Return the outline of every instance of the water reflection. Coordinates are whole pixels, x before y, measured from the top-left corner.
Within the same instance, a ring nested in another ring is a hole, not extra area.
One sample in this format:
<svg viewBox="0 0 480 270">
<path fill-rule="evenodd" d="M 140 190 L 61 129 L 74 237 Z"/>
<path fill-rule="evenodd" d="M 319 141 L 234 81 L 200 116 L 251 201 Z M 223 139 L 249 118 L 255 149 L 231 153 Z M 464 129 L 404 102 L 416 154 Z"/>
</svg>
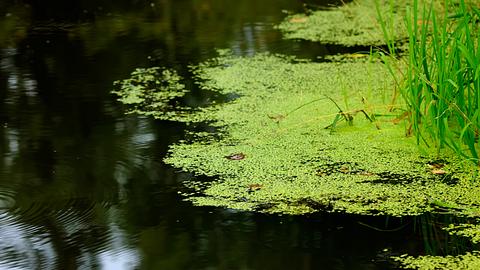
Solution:
<svg viewBox="0 0 480 270">
<path fill-rule="evenodd" d="M 1 246 L 6 252 L 0 257 L 3 267 L 14 266 L 28 268 L 55 269 L 97 269 L 294 269 L 390 269 L 389 256 L 400 255 L 399 251 L 418 252 L 423 243 L 413 238 L 415 219 L 392 219 L 387 222 L 384 218 L 365 218 L 337 215 L 317 215 L 306 217 L 280 217 L 251 214 L 219 209 L 195 209 L 187 204 L 174 200 L 172 193 L 157 193 L 155 197 L 145 198 L 145 190 L 140 198 L 130 193 L 129 202 L 112 205 L 92 205 L 87 202 L 70 202 L 66 205 L 60 206 L 53 204 L 48 209 L 32 207 L 32 213 L 6 213 L 0 217 L 0 237 L 3 241 Z M 455 252 L 461 252 L 470 247 L 466 244 Z M 437 218 L 423 217 L 435 222 L 441 222 Z M 148 209 L 146 201 L 152 204 Z"/>
<path fill-rule="evenodd" d="M 188 77 L 190 73 L 187 66 L 213 57 L 217 48 L 230 48 L 237 55 L 251 55 L 257 52 L 282 52 L 314 59 L 318 56 L 337 51 L 339 47 L 301 42 L 283 41 L 273 26 L 285 16 L 281 10 L 302 11 L 304 2 L 310 5 L 327 5 L 336 1 L 249 0 L 235 1 L 213 0 L 198 1 L 192 0 L 177 1 L 169 0 L 139 1 L 127 0 L 77 1 L 1 0 L 0 5 L 0 246 L 0 268 L 5 269 L 316 269 L 386 269 L 393 266 L 387 263 L 386 246 L 392 254 L 407 250 L 412 253 L 425 250 L 423 240 L 410 224 L 397 234 L 385 233 L 360 225 L 357 217 L 322 215 L 310 217 L 276 217 L 209 208 L 196 208 L 181 200 L 177 192 L 184 189 L 181 182 L 191 176 L 164 165 L 162 160 L 170 144 L 182 138 L 185 126 L 131 115 L 126 116 L 122 107 L 110 93 L 113 81 L 124 78 L 136 67 L 158 65 L 173 67 L 187 78 L 185 83 L 195 92 L 186 99 L 189 104 L 203 104 L 215 96 L 198 90 Z M 412 238 L 409 243 L 404 242 L 405 231 Z"/>
<path fill-rule="evenodd" d="M 18 220 L 13 216 L 5 212 L 0 215 L 0 227 L 1 235 L 0 247 L 2 250 L 0 257 L 1 265 L 2 269 L 27 269 L 32 266 L 36 266 L 45 267 L 45 269 L 53 269 L 55 258 L 55 254 L 53 251 L 52 243 L 44 240 L 45 235 L 36 233 L 32 234 L 29 234 Z M 35 231 L 32 227 L 31 231 Z"/>
<path fill-rule="evenodd" d="M 101 220 L 106 224 L 100 225 L 89 224 L 94 216 L 93 212 L 101 209 L 88 208 L 81 212 L 71 206 L 63 210 L 46 213 L 49 217 L 39 222 L 42 218 L 36 218 L 36 224 L 27 224 L 21 216 L 4 212 L 0 218 L 1 239 L 0 246 L 3 252 L 0 256 L 1 266 L 10 269 L 73 269 L 77 268 L 90 269 L 98 268 L 105 269 L 135 269 L 140 261 L 138 251 L 131 244 L 125 231 L 118 226 L 121 218 L 114 207 L 105 212 L 106 220 Z"/>
<path fill-rule="evenodd" d="M 122 214 L 119 209 L 111 208 L 108 214 L 108 229 L 110 236 L 108 248 L 104 248 L 98 254 L 98 261 L 100 269 L 138 269 L 140 262 L 140 252 L 132 242 L 127 231 L 126 231 L 119 226 L 123 220 Z M 92 264 L 86 264 L 90 269 Z"/>
</svg>

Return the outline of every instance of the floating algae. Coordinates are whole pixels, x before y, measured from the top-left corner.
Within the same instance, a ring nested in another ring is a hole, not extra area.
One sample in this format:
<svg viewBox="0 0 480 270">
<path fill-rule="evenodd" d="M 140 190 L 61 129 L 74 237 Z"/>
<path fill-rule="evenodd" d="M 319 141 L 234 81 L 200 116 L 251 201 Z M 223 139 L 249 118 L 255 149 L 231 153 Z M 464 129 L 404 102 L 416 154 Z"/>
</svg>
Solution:
<svg viewBox="0 0 480 270">
<path fill-rule="evenodd" d="M 214 206 L 249 211 L 289 214 L 302 214 L 320 211 L 341 212 L 372 215 L 415 215 L 439 210 L 470 217 L 480 217 L 480 185 L 471 179 L 471 164 L 461 164 L 453 157 L 443 157 L 444 162 L 439 170 L 435 165 L 440 157 L 420 154 L 413 140 L 405 137 L 405 128 L 396 121 L 387 104 L 394 84 L 387 69 L 380 63 L 356 55 L 348 61 L 325 63 L 313 63 L 289 57 L 263 54 L 248 58 L 234 57 L 224 53 L 222 56 L 199 65 L 193 70 L 201 88 L 239 97 L 225 104 L 198 109 L 193 113 L 179 117 L 172 106 L 163 108 L 159 113 L 139 99 L 134 104 L 137 112 L 175 121 L 208 121 L 222 133 L 221 137 L 206 133 L 198 133 L 197 140 L 181 142 L 172 146 L 165 162 L 183 170 L 199 175 L 211 176 L 214 180 L 204 181 L 195 177 L 185 184 L 193 190 L 183 196 L 198 206 Z M 350 45 L 373 45 L 384 44 L 380 28 L 375 23 L 357 32 L 350 32 L 346 27 L 358 27 L 358 20 L 372 20 L 376 22 L 373 1 L 364 0 L 369 6 L 370 15 L 360 18 L 353 8 L 347 12 L 342 9 L 316 12 L 308 17 L 295 15 L 281 25 L 291 24 L 298 28 L 287 37 Z M 435 269 L 478 269 L 480 265 L 480 253 L 476 251 L 457 256 L 401 256 L 396 258 L 404 268 Z M 331 27 L 331 19 L 323 30 L 308 25 L 322 12 L 337 12 L 337 20 L 349 21 L 350 25 L 340 26 L 340 30 Z M 450 226 L 449 233 L 471 237 L 474 243 L 478 240 L 478 224 Z M 397 26 L 396 39 L 402 38 L 402 25 Z M 179 95 L 163 103 L 168 104 Z M 398 23 L 398 17 L 390 22 Z"/>
<path fill-rule="evenodd" d="M 475 251 L 471 252 L 468 252 L 464 254 L 455 256 L 418 256 L 418 257 L 403 255 L 404 256 L 393 257 L 393 259 L 401 263 L 402 268 L 409 269 L 431 270 L 440 269 L 470 270 L 480 269 L 480 251 Z M 463 236 L 468 238 L 472 243 L 480 243 L 480 224 L 451 224 L 445 229 L 452 235 Z"/>
<path fill-rule="evenodd" d="M 455 185 L 449 184 L 445 177 L 455 177 L 449 168 L 454 165 L 445 164 L 446 175 L 437 175 L 431 172 L 428 165 L 433 160 L 421 157 L 413 140 L 404 136 L 404 127 L 394 124 L 393 116 L 377 116 L 372 124 L 359 109 L 372 116 L 388 112 L 380 96 L 388 95 L 393 83 L 386 68 L 381 63 L 365 61 L 334 63 L 312 63 L 288 57 L 262 54 L 249 58 L 224 56 L 200 65 L 196 68 L 195 73 L 203 88 L 227 94 L 236 93 L 239 97 L 231 102 L 202 111 L 211 119 L 217 120 L 212 124 L 222 128 L 223 134 L 220 139 L 207 137 L 203 140 L 180 143 L 172 146 L 166 162 L 185 171 L 201 175 L 212 176 L 218 179 L 207 184 L 194 179 L 189 185 L 195 189 L 194 195 L 186 194 L 187 199 L 198 205 L 209 205 L 264 212 L 299 214 L 320 211 L 339 211 L 362 214 L 415 215 L 447 205 L 465 214 L 475 215 L 479 210 L 471 205 L 477 205 L 479 186 L 468 186 L 461 174 Z M 338 106 L 351 115 L 353 127 L 339 121 L 334 129 L 324 129 L 332 124 L 339 114 Z M 225 158 L 242 152 L 242 159 Z M 399 183 L 399 177 L 407 180 Z M 366 105 L 365 100 L 374 105 Z M 262 188 L 252 189 L 252 185 Z"/>
<path fill-rule="evenodd" d="M 447 230 L 450 234 L 455 235 L 467 237 L 474 243 L 480 243 L 480 224 L 470 224 L 466 223 L 468 224 L 451 224 L 444 230 Z"/>
<path fill-rule="evenodd" d="M 152 68 L 139 68 L 132 72 L 130 78 L 114 82 L 115 90 L 111 92 L 115 94 L 120 98 L 118 100 L 124 104 L 129 105 L 129 113 L 136 113 L 155 117 L 157 119 L 165 120 L 180 119 L 182 108 L 173 104 L 174 100 L 185 95 L 187 91 L 181 82 L 181 78 L 174 70 L 164 69 L 154 67 Z"/>
<path fill-rule="evenodd" d="M 193 70 L 201 88 L 225 94 L 236 94 L 238 98 L 224 104 L 198 109 L 193 113 L 179 117 L 162 111 L 162 119 L 189 121 L 209 120 L 222 134 L 199 133 L 195 140 L 180 142 L 172 146 L 165 162 L 183 170 L 199 175 L 211 176 L 214 180 L 207 181 L 195 177 L 184 184 L 192 190 L 183 196 L 198 206 L 214 206 L 249 211 L 289 214 L 304 214 L 318 211 L 341 212 L 372 215 L 414 215 L 439 210 L 471 217 L 480 217 L 480 184 L 472 181 L 468 166 L 448 157 L 421 156 L 413 139 L 405 137 L 405 127 L 395 124 L 395 114 L 389 113 L 384 101 L 389 100 L 393 83 L 384 65 L 370 59 L 340 62 L 314 63 L 284 56 L 261 54 L 251 57 L 239 57 L 223 54 L 222 56 L 199 65 Z M 427 269 L 424 262 L 458 266 L 475 265 L 478 253 L 467 254 L 456 257 L 399 257 L 405 267 Z M 132 98 L 137 112 L 142 112 L 149 104 Z M 442 175 L 433 172 L 441 163 Z M 174 86 L 173 91 L 185 91 Z M 348 117 L 339 117 L 342 113 Z"/>
<path fill-rule="evenodd" d="M 201 65 L 195 71 L 204 88 L 227 94 L 236 92 L 240 97 L 232 102 L 216 107 L 208 112 L 218 125 L 224 127 L 224 136 L 220 139 L 182 143 L 172 146 L 170 156 L 165 161 L 185 171 L 216 177 L 216 181 L 206 183 L 193 179 L 189 184 L 196 192 L 184 196 L 196 205 L 226 207 L 239 210 L 289 214 L 303 214 L 318 211 L 338 211 L 368 215 L 384 214 L 396 216 L 413 215 L 436 210 L 449 211 L 462 215 L 475 217 L 480 215 L 479 184 L 470 182 L 468 170 L 453 159 L 421 157 L 414 142 L 404 136 L 404 128 L 385 116 L 377 116 L 374 123 L 361 114 L 353 114 L 361 109 L 371 116 L 387 112 L 383 99 L 377 97 L 387 95 L 393 84 L 385 67 L 377 62 L 359 61 L 324 63 L 301 62 L 292 58 L 268 55 L 258 55 L 251 58 L 222 57 Z M 406 257 L 398 258 L 406 268 L 434 269 L 477 269 L 479 262 L 478 253 L 469 253 L 454 257 Z M 339 108 L 352 116 L 353 128 L 344 122 L 337 125 L 336 129 L 326 129 L 338 115 Z M 444 173 L 436 174 L 433 170 L 440 166 L 439 159 Z M 343 101 L 335 105 L 332 100 Z"/>
<path fill-rule="evenodd" d="M 406 8 L 409 1 L 367 0 L 357 0 L 339 7 L 334 7 L 327 10 L 314 11 L 310 15 L 298 14 L 287 17 L 278 27 L 284 34 L 284 37 L 288 39 L 302 39 L 330 44 L 338 44 L 347 46 L 366 45 L 386 45 L 383 30 L 378 20 L 378 16 L 375 1 L 379 2 L 379 9 L 382 19 L 385 23 L 386 27 L 385 29 L 394 40 L 406 39 L 407 33 L 404 21 L 404 17 L 406 13 Z"/>
<path fill-rule="evenodd" d="M 409 269 L 431 270 L 444 269 L 467 270 L 473 270 L 480 269 L 480 252 L 476 251 L 472 252 L 468 252 L 465 254 L 457 256 L 418 256 L 420 257 L 404 256 L 394 258 L 402 264 L 402 268 Z"/>
<path fill-rule="evenodd" d="M 462 169 L 454 162 L 446 162 L 440 175 L 431 172 L 433 160 L 420 156 L 412 139 L 404 137 L 404 127 L 395 124 L 394 115 L 389 115 L 385 104 L 393 84 L 388 71 L 381 63 L 367 59 L 346 62 L 314 63 L 284 56 L 261 54 L 249 58 L 235 57 L 225 54 L 198 66 L 193 70 L 202 88 L 226 94 L 237 94 L 239 98 L 222 105 L 203 108 L 180 118 L 168 110 L 176 110 L 169 102 L 186 92 L 175 72 L 156 69 L 135 71 L 131 78 L 117 83 L 124 92 L 117 92 L 123 102 L 132 106 L 134 112 L 149 114 L 161 119 L 188 121 L 215 120 L 210 124 L 219 128 L 223 136 L 215 136 L 201 131 L 194 141 L 180 143 L 172 146 L 166 162 L 185 171 L 216 177 L 216 181 L 206 183 L 194 179 L 187 185 L 195 190 L 186 198 L 199 205 L 211 205 L 250 210 L 298 214 L 322 210 L 366 214 L 413 215 L 439 208 L 447 208 L 467 216 L 479 216 L 479 185 L 467 181 L 468 170 Z"/>
</svg>

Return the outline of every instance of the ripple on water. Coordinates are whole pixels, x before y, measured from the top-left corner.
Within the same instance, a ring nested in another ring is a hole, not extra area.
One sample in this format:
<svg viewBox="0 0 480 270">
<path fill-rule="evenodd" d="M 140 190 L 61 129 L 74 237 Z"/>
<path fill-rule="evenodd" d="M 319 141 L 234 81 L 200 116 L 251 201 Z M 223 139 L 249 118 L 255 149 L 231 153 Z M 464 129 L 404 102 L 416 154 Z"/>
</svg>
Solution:
<svg viewBox="0 0 480 270">
<path fill-rule="evenodd" d="M 29 269 L 33 266 L 40 269 L 53 269 L 53 263 L 55 260 L 52 243 L 45 240 L 47 235 L 39 229 L 39 226 L 25 223 L 22 219 L 22 217 L 6 210 L 0 213 L 0 251 L 0 269 Z"/>
<path fill-rule="evenodd" d="M 66 260 L 73 261 L 89 269 L 101 263 L 102 268 L 115 269 L 131 269 L 138 265 L 140 256 L 136 249 L 132 247 L 131 239 L 122 227 L 122 210 L 116 207 L 114 203 L 98 202 L 83 198 L 72 198 L 64 201 L 54 201 L 46 203 L 32 203 L 28 205 L 15 206 L 13 202 L 11 207 L 0 212 L 0 264 L 0 269 L 55 269 L 64 264 Z M 8 198 L 13 199 L 13 193 L 5 191 L 0 194 L 9 194 Z M 123 268 L 114 268 L 122 265 Z"/>
<path fill-rule="evenodd" d="M 14 200 L 15 192 L 12 190 L 4 187 L 0 187 L 0 211 L 2 211 L 10 209 L 14 207 L 15 205 L 15 198 Z"/>
</svg>

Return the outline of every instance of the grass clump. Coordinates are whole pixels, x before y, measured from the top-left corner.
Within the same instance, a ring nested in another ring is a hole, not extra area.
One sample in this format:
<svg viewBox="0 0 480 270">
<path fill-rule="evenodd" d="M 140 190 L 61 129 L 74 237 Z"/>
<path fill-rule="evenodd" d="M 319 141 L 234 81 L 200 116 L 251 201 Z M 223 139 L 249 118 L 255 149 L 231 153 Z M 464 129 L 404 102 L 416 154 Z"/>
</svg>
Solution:
<svg viewBox="0 0 480 270">
<path fill-rule="evenodd" d="M 336 44 L 349 46 L 364 45 L 386 45 L 387 42 L 384 37 L 384 33 L 389 33 L 389 39 L 396 40 L 406 39 L 408 35 L 403 21 L 408 1 L 404 0 L 400 1 L 386 0 L 357 0 L 339 7 L 335 7 L 325 10 L 312 11 L 310 15 L 300 14 L 289 16 L 277 27 L 284 33 L 284 37 L 288 39 L 302 39 L 329 44 Z M 377 20 L 380 15 L 381 21 Z"/>
<path fill-rule="evenodd" d="M 407 17 L 407 27 L 409 35 L 408 66 L 403 94 L 407 104 L 410 115 L 411 127 L 417 138 L 417 142 L 440 149 L 448 147 L 477 164 L 479 163 L 478 140 L 480 121 L 480 59 L 478 27 L 480 20 L 480 11 L 476 7 L 467 5 L 464 0 L 456 1 L 445 1 L 445 10 L 441 12 L 436 11 L 431 4 L 419 4 L 419 0 L 414 0 Z"/>
</svg>

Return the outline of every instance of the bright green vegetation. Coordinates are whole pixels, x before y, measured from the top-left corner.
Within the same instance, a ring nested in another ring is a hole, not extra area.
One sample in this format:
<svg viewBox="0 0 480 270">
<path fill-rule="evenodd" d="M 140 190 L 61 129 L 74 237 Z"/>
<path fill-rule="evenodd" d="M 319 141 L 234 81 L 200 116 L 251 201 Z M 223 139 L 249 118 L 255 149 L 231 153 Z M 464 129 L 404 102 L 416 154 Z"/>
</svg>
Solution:
<svg viewBox="0 0 480 270">
<path fill-rule="evenodd" d="M 471 183 L 468 167 L 451 159 L 420 155 L 413 139 L 405 137 L 406 128 L 400 125 L 386 103 L 390 98 L 393 82 L 385 65 L 372 59 L 327 63 L 313 63 L 282 56 L 260 55 L 249 58 L 234 57 L 224 53 L 221 57 L 196 66 L 195 73 L 201 87 L 227 95 L 236 93 L 239 98 L 222 105 L 205 108 L 186 117 L 188 121 L 210 120 L 222 135 L 200 132 L 194 141 L 187 141 L 174 145 L 166 162 L 183 170 L 216 178 L 208 183 L 193 178 L 188 185 L 192 188 L 191 194 L 183 194 L 197 205 L 213 205 L 246 210 L 298 214 L 319 211 L 339 211 L 362 214 L 414 215 L 440 208 L 447 208 L 464 215 L 475 216 L 480 214 L 478 193 L 480 186 Z M 153 80 L 142 71 L 142 79 L 135 78 L 138 74 L 120 83 L 121 89 L 131 94 L 117 92 L 123 102 L 133 105 L 135 112 L 178 121 L 177 114 L 164 113 L 164 98 L 178 97 L 185 90 L 177 84 L 180 79 L 171 72 L 162 73 L 173 77 L 174 87 L 160 88 L 172 94 L 158 94 L 160 101 L 142 98 L 150 87 L 132 86 L 128 82 L 132 79 L 150 84 Z M 434 167 L 443 166 L 440 173 L 435 173 Z M 242 158 L 235 160 L 227 157 L 234 154 Z"/>
<path fill-rule="evenodd" d="M 461 0 L 453 6 L 452 1 L 446 1 L 446 12 L 437 12 L 429 6 L 423 6 L 414 1 L 414 6 L 408 16 L 407 23 L 409 36 L 408 65 L 406 76 L 406 84 L 403 92 L 408 108 L 413 131 L 416 135 L 418 141 L 442 150 L 446 145 L 474 163 L 479 163 L 478 142 L 478 136 L 480 124 L 480 61 L 478 26 L 480 18 L 480 11 L 474 7 L 469 7 Z"/>
<path fill-rule="evenodd" d="M 227 94 L 235 93 L 241 96 L 231 102 L 204 111 L 222 131 L 222 139 L 205 136 L 200 140 L 173 145 L 167 162 L 186 171 L 217 178 L 211 182 L 191 181 L 192 194 L 184 194 L 197 205 L 211 205 L 248 210 L 298 214 L 322 210 L 366 214 L 410 215 L 432 210 L 436 207 L 453 207 L 466 214 L 474 215 L 478 210 L 470 206 L 478 202 L 477 193 L 480 187 L 470 187 L 466 182 L 467 176 L 457 172 L 455 163 L 445 164 L 443 175 L 434 175 L 427 164 L 434 163 L 432 158 L 421 158 L 413 140 L 405 137 L 405 127 L 394 124 L 394 115 L 389 115 L 387 107 L 381 97 L 389 100 L 389 90 L 393 83 L 386 68 L 381 63 L 361 61 L 337 63 L 310 63 L 279 56 L 259 55 L 252 58 L 240 58 L 225 56 L 199 66 L 196 71 L 203 88 Z M 229 160 L 228 155 L 243 153 L 245 158 L 239 160 Z M 333 101 L 342 109 L 342 115 Z M 344 119 L 349 119 L 351 126 Z"/>
<path fill-rule="evenodd" d="M 412 256 L 404 255 L 397 257 L 392 258 L 401 263 L 403 268 L 410 269 L 419 269 L 423 270 L 438 269 L 452 269 L 469 270 L 480 269 L 480 251 L 474 251 L 472 252 L 468 252 L 464 254 L 455 256 L 420 256 L 416 257 Z M 448 231 L 450 235 L 464 236 L 474 243 L 480 243 L 480 225 L 478 224 L 451 224 L 443 230 Z"/>
<path fill-rule="evenodd" d="M 480 269 L 480 251 L 473 251 L 472 253 L 468 252 L 464 254 L 455 256 L 420 256 L 416 257 L 405 255 L 392 258 L 397 261 L 398 261 L 402 264 L 402 268 L 411 269 L 429 270 L 440 269 L 471 270 Z M 445 229 L 451 234 L 466 237 L 475 244 L 480 242 L 480 224 L 461 224 L 457 225 L 451 224 Z"/>
<path fill-rule="evenodd" d="M 480 241 L 480 224 L 460 224 L 458 225 L 450 224 L 450 226 L 446 228 L 445 228 L 450 234 L 454 235 L 458 235 L 468 237 L 474 243 L 479 243 Z"/>
<path fill-rule="evenodd" d="M 363 45 L 385 45 L 387 43 L 384 37 L 384 33 L 389 33 L 389 39 L 395 40 L 406 39 L 408 35 L 405 27 L 404 18 L 408 1 L 376 0 L 356 0 L 356 1 L 337 7 L 326 10 L 313 11 L 310 15 L 298 14 L 287 17 L 278 27 L 284 34 L 285 38 L 292 39 L 302 39 L 331 44 L 339 44 L 348 46 Z M 381 20 L 377 19 L 381 16 Z M 379 23 L 380 20 L 383 24 Z"/>
<path fill-rule="evenodd" d="M 468 270 L 480 269 L 480 252 L 473 252 L 458 256 L 447 256 L 443 257 L 439 256 L 421 256 L 417 258 L 412 257 L 408 256 L 402 256 L 395 259 L 402 262 L 403 268 L 410 269 L 430 270 L 443 269 Z"/>
<path fill-rule="evenodd" d="M 183 109 L 178 106 L 175 106 L 174 101 L 176 98 L 183 97 L 187 91 L 180 82 L 181 78 L 175 71 L 166 69 L 154 68 L 139 68 L 131 73 L 131 77 L 114 83 L 115 87 L 113 93 L 119 96 L 119 101 L 129 106 L 129 113 L 136 113 L 155 117 L 157 119 L 172 119 L 179 116 L 179 112 Z"/>
<path fill-rule="evenodd" d="M 194 139 L 180 142 L 172 146 L 165 162 L 195 175 L 209 176 L 210 180 L 194 178 L 185 183 L 191 190 L 182 194 L 196 205 L 225 207 L 233 209 L 286 214 L 303 214 L 318 211 L 342 212 L 371 215 L 417 215 L 439 209 L 463 216 L 480 217 L 480 183 L 475 180 L 477 162 L 467 162 L 450 152 L 455 150 L 476 161 L 477 111 L 473 109 L 478 103 L 477 38 L 471 28 L 478 15 L 461 4 L 459 13 L 451 18 L 435 15 L 431 8 L 421 17 L 418 3 L 395 13 L 391 12 L 399 2 L 378 2 L 365 0 L 326 11 L 318 11 L 309 16 L 293 15 L 279 27 L 291 38 L 302 38 L 329 43 L 352 45 L 367 45 L 386 44 L 385 40 L 397 40 L 410 34 L 407 70 L 401 60 L 394 66 L 385 65 L 373 58 L 359 59 L 354 55 L 347 60 L 334 58 L 332 63 L 314 63 L 284 56 L 263 54 L 248 58 L 231 56 L 227 52 L 194 68 L 196 79 L 203 89 L 239 97 L 224 104 L 200 109 L 180 119 L 166 114 L 163 119 L 187 121 L 209 121 L 217 133 L 199 132 Z M 435 269 L 476 269 L 480 264 L 479 254 L 475 252 L 453 257 L 420 256 L 416 258 L 404 256 L 398 258 L 406 268 Z M 477 242 L 478 224 L 449 227 L 450 233 L 470 237 Z M 403 74 L 407 80 L 402 92 L 407 104 L 390 104 L 396 95 L 393 91 L 400 84 Z M 451 146 L 443 151 L 418 150 L 418 142 L 438 147 Z M 400 22 L 406 15 L 409 19 L 404 32 Z M 135 110 L 140 113 L 151 114 L 148 110 Z M 351 27 L 367 26 L 360 31 Z M 404 123 L 403 118 L 409 118 L 411 122 Z M 417 138 L 408 137 L 413 131 Z"/>
<path fill-rule="evenodd" d="M 456 153 L 477 165 L 479 164 L 478 143 L 480 104 L 480 60 L 478 26 L 480 18 L 480 11 L 473 5 L 467 5 L 464 0 L 456 1 L 445 1 L 444 8 L 441 12 L 430 4 L 421 4 L 415 0 L 406 17 L 409 40 L 405 85 L 402 89 L 402 93 L 407 105 L 407 110 L 411 125 L 409 129 L 416 135 L 417 143 L 436 148 L 438 152 L 446 147 L 453 149 Z M 406 268 L 427 269 L 480 269 L 480 254 L 476 252 L 463 255 L 442 257 L 436 256 L 404 257 L 397 258 Z M 480 242 L 480 224 L 452 224 L 446 229 L 451 234 L 469 237 L 474 244 Z"/>
<path fill-rule="evenodd" d="M 192 189 L 182 195 L 197 205 L 226 207 L 234 209 L 274 213 L 301 214 L 319 211 L 329 211 L 371 215 L 384 214 L 398 216 L 419 214 L 440 209 L 463 215 L 475 217 L 480 215 L 479 184 L 471 182 L 470 163 L 462 163 L 452 158 L 433 156 L 419 153 L 414 138 L 404 136 L 408 128 L 397 123 L 396 113 L 390 113 L 388 102 L 391 98 L 391 88 L 394 83 L 386 66 L 370 58 L 328 63 L 312 63 L 288 57 L 263 54 L 250 58 L 234 57 L 224 53 L 220 57 L 199 65 L 195 69 L 196 78 L 202 88 L 228 95 L 236 93 L 239 97 L 225 104 L 205 108 L 188 116 L 190 122 L 209 119 L 222 135 L 200 132 L 194 141 L 184 141 L 172 146 L 166 162 L 185 171 L 212 177 L 209 181 L 193 178 L 185 184 Z M 411 267 L 425 258 L 406 258 L 405 265 Z M 466 262 L 470 255 L 453 258 L 457 264 Z"/>
</svg>

